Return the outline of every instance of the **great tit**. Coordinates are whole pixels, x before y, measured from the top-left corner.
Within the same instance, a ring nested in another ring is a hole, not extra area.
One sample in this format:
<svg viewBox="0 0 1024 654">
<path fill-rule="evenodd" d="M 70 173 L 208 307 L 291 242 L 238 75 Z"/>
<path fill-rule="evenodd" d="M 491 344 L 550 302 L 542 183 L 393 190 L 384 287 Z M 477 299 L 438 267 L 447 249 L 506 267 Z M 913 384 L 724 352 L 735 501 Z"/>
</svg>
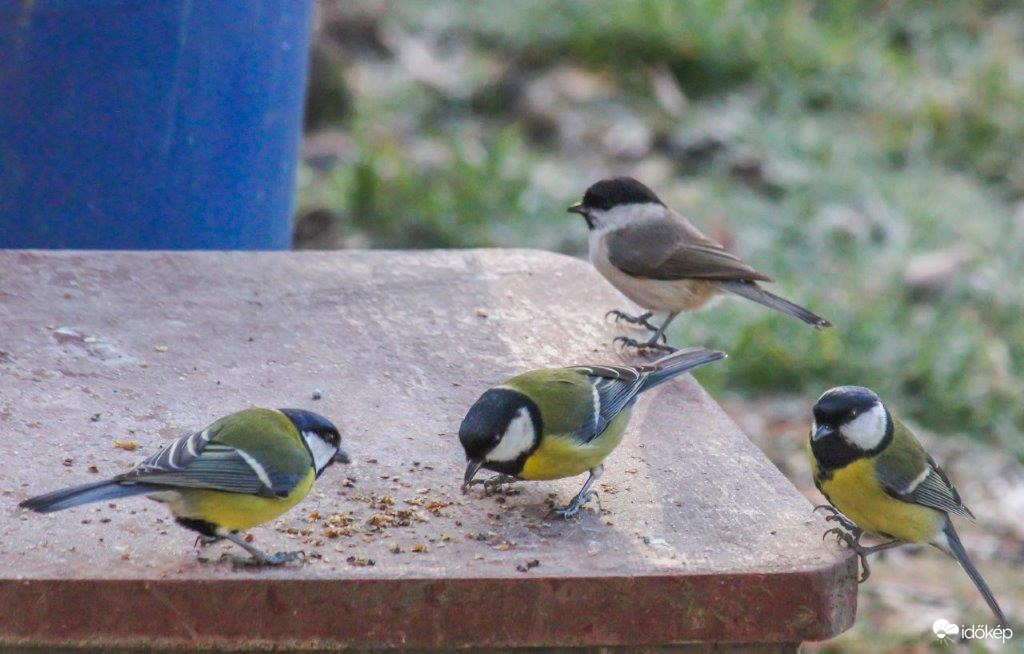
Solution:
<svg viewBox="0 0 1024 654">
<path fill-rule="evenodd" d="M 649 329 L 653 334 L 645 344 L 622 336 L 614 339 L 629 347 L 668 350 L 673 349 L 659 342 L 668 326 L 680 312 L 700 308 L 715 296 L 725 293 L 740 296 L 795 317 L 819 329 L 831 326 L 830 322 L 806 309 L 764 290 L 757 282 L 771 282 L 772 278 L 755 270 L 702 233 L 684 217 L 668 208 L 649 187 L 630 177 L 617 177 L 599 181 L 587 189 L 582 201 L 569 207 L 568 211 L 582 215 L 589 230 L 589 257 L 593 265 L 613 286 L 647 311 L 636 317 L 615 309 L 607 314 Z M 658 328 L 648 321 L 657 312 L 668 313 L 665 320 Z"/>
<path fill-rule="evenodd" d="M 864 387 L 842 386 L 825 391 L 813 408 L 814 421 L 807 447 L 815 484 L 832 506 L 818 507 L 832 510 L 828 520 L 838 522 L 844 529 L 829 529 L 858 553 L 863 567 L 862 582 L 871 574 L 865 555 L 909 543 L 928 543 L 954 557 L 976 585 L 1001 625 L 1008 626 L 1006 619 L 987 584 L 964 550 L 950 515 L 974 518 L 942 470 L 925 451 L 913 433 L 889 412 L 875 393 Z M 860 546 L 860 537 L 865 533 L 886 540 L 882 544 L 871 547 Z"/>
<path fill-rule="evenodd" d="M 687 371 L 725 357 L 725 353 L 701 348 L 679 350 L 646 366 L 579 366 L 535 370 L 514 377 L 486 391 L 469 410 L 460 427 L 459 436 L 467 461 L 463 492 L 473 483 L 482 483 L 487 488 L 519 480 L 549 480 L 570 477 L 589 471 L 589 476 L 581 490 L 568 505 L 553 511 L 566 518 L 576 514 L 585 503 L 597 494 L 590 489 L 603 472 L 603 461 L 621 442 L 634 403 L 640 394 Z M 481 467 L 500 474 L 485 481 L 473 479 Z"/>
<path fill-rule="evenodd" d="M 223 417 L 201 431 L 174 441 L 127 472 L 104 481 L 71 487 L 25 500 L 19 506 L 41 513 L 49 513 L 89 503 L 143 494 L 167 505 L 178 524 L 199 533 L 199 538 L 207 543 L 226 538 L 249 552 L 251 558 L 235 559 L 239 564 L 276 565 L 295 560 L 301 552 L 282 552 L 268 555 L 245 541 L 240 532 L 277 518 L 304 498 L 322 472 L 334 462 L 348 462 L 337 428 L 324 417 L 305 410 L 249 408 Z"/>
</svg>

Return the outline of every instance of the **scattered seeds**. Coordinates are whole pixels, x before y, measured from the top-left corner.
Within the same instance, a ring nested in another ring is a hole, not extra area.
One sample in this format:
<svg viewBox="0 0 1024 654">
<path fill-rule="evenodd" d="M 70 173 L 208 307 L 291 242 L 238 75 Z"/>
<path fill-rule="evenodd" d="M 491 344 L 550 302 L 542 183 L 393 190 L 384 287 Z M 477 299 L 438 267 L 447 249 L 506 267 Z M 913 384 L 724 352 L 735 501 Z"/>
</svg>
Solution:
<svg viewBox="0 0 1024 654">
<path fill-rule="evenodd" d="M 113 444 L 115 448 L 124 450 L 129 451 L 133 451 L 139 448 L 139 442 L 132 440 L 125 440 L 119 439 L 115 440 Z"/>
</svg>

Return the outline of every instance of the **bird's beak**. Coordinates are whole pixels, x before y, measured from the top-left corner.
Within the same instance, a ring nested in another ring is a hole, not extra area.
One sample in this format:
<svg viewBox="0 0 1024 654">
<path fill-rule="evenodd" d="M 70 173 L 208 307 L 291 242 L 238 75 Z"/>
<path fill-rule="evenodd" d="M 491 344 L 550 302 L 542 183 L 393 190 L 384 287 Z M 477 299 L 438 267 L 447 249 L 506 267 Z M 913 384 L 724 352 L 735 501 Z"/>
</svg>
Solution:
<svg viewBox="0 0 1024 654">
<path fill-rule="evenodd" d="M 586 211 L 581 201 L 577 203 L 572 205 L 573 206 L 568 207 L 567 212 L 580 214 L 581 215 L 585 215 Z"/>
<path fill-rule="evenodd" d="M 339 448 L 333 458 L 333 462 L 338 463 L 342 463 L 347 464 L 351 463 L 351 459 L 348 453 L 343 449 Z"/>
<path fill-rule="evenodd" d="M 823 438 L 828 437 L 834 434 L 835 430 L 832 426 L 826 425 L 819 425 L 813 433 L 812 440 L 817 441 Z"/>
<path fill-rule="evenodd" d="M 479 470 L 483 464 L 483 460 L 470 460 L 467 465 L 464 477 L 464 482 L 461 488 L 462 492 L 465 493 Z"/>
</svg>

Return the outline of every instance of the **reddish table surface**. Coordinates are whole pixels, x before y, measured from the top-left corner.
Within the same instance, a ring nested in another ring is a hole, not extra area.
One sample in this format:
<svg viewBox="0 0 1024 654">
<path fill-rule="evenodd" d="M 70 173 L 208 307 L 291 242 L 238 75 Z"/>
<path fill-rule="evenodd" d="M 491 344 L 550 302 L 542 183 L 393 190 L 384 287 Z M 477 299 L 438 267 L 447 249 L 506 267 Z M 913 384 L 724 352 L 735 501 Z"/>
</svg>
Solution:
<svg viewBox="0 0 1024 654">
<path fill-rule="evenodd" d="M 6 472 L 0 483 L 0 643 L 343 646 L 417 648 L 648 645 L 696 642 L 785 643 L 828 638 L 850 626 L 856 605 L 855 559 L 822 543 L 823 521 L 690 376 L 667 384 L 640 401 L 623 445 L 609 458 L 599 487 L 602 510 L 593 505 L 575 520 L 546 519 L 550 501 L 566 502 L 584 479 L 523 483 L 514 495 L 459 494 L 464 461 L 456 430 L 467 408 L 488 385 L 533 367 L 620 361 L 608 344 L 618 329 L 601 319 L 606 310 L 627 305 L 588 265 L 573 258 L 532 251 L 248 253 L 0 252 L 0 452 Z M 222 544 L 194 551 L 192 534 L 174 525 L 161 505 L 138 497 L 41 516 L 20 511 L 15 504 L 30 495 L 119 473 L 174 438 L 249 405 L 309 408 L 337 420 L 354 463 L 329 469 L 307 499 L 276 523 L 253 529 L 254 543 L 265 550 L 305 549 L 305 565 L 245 572 L 217 562 Z M 139 443 L 135 452 L 114 447 L 116 439 Z"/>
</svg>

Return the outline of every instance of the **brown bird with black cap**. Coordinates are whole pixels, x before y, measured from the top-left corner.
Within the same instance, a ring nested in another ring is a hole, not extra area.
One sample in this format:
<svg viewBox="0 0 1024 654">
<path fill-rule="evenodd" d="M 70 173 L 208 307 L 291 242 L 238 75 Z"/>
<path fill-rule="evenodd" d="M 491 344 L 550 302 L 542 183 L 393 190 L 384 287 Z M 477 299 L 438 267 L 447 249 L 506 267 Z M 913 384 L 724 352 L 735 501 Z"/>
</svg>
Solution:
<svg viewBox="0 0 1024 654">
<path fill-rule="evenodd" d="M 654 334 L 644 343 L 621 336 L 614 340 L 628 347 L 673 351 L 671 347 L 660 342 L 667 327 L 679 313 L 700 308 L 716 296 L 723 294 L 737 295 L 795 317 L 816 328 L 830 327 L 830 322 L 806 309 L 765 290 L 758 282 L 772 282 L 770 277 L 756 270 L 703 234 L 685 218 L 667 207 L 650 188 L 630 177 L 617 177 L 599 181 L 588 188 L 581 202 L 569 207 L 568 211 L 583 215 L 589 230 L 589 254 L 591 262 L 608 281 L 631 300 L 647 311 L 635 317 L 619 310 L 608 312 L 621 320 L 646 327 Z M 648 322 L 655 313 L 667 313 L 667 318 L 659 327 Z"/>
</svg>

